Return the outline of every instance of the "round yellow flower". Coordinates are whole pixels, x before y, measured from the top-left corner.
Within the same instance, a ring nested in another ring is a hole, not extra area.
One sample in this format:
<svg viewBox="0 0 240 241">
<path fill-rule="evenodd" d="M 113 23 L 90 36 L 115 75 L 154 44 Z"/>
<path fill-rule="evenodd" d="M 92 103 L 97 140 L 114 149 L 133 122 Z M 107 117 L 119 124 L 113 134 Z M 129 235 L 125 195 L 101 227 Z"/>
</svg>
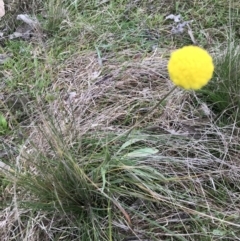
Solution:
<svg viewBox="0 0 240 241">
<path fill-rule="evenodd" d="M 200 89 L 207 84 L 212 77 L 214 69 L 214 66 L 212 58 L 207 51 L 199 47 L 195 46 L 186 46 L 173 52 L 168 63 L 168 70 L 170 78 L 174 84 L 181 87 L 185 89 L 191 89 L 196 90 Z"/>
</svg>

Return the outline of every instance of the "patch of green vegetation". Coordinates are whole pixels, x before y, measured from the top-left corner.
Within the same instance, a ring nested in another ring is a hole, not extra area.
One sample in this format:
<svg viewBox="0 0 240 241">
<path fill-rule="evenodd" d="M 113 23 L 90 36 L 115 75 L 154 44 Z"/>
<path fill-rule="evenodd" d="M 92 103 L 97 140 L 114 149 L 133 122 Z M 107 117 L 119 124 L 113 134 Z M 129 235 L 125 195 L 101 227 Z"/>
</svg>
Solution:
<svg viewBox="0 0 240 241">
<path fill-rule="evenodd" d="M 5 43 L 7 48 L 10 53 L 12 53 L 12 57 L 7 60 L 1 68 L 3 70 L 8 72 L 7 76 L 4 80 L 6 84 L 6 91 L 10 93 L 15 90 L 26 92 L 29 94 L 33 94 L 35 95 L 42 92 L 51 82 L 51 71 L 48 67 L 43 53 L 37 51 L 43 51 L 42 49 L 26 41 L 17 40 L 15 41 L 9 41 Z"/>
<path fill-rule="evenodd" d="M 159 175 L 150 168 L 137 167 L 135 160 L 132 160 L 113 156 L 108 149 L 108 145 L 99 149 L 96 145 L 96 141 L 94 137 L 86 139 L 88 153 L 78 152 L 77 156 L 73 153 L 77 151 L 68 149 L 70 146 L 66 145 L 63 141 L 60 133 L 56 133 L 55 126 L 50 136 L 44 132 L 49 147 L 55 152 L 54 157 L 49 158 L 47 152 L 36 149 L 37 159 L 33 160 L 31 155 L 25 156 L 26 165 L 35 166 L 35 172 L 28 171 L 24 172 L 20 171 L 17 175 L 17 185 L 22 187 L 25 192 L 30 193 L 35 201 L 20 201 L 22 207 L 29 208 L 36 210 L 45 210 L 48 212 L 53 212 L 57 209 L 60 213 L 68 215 L 69 220 L 73 221 L 73 225 L 77 225 L 81 227 L 78 231 L 78 238 L 83 239 L 88 236 L 88 240 L 115 240 L 123 235 L 118 230 L 112 226 L 112 220 L 119 220 L 124 217 L 131 226 L 131 221 L 128 212 L 122 206 L 130 205 L 129 200 L 134 203 L 138 196 L 144 197 L 144 190 L 138 187 L 140 184 L 140 179 L 147 181 L 150 185 L 155 180 L 161 181 L 163 175 Z M 78 150 L 87 148 L 84 139 L 79 142 Z M 110 223 L 103 228 L 105 222 Z M 74 213 L 74 219 L 70 218 Z M 94 143 L 91 145 L 91 138 Z M 84 143 L 82 147 L 80 143 Z"/>
<path fill-rule="evenodd" d="M 6 133 L 8 130 L 8 124 L 6 119 L 0 111 L 0 135 L 6 134 Z"/>
<path fill-rule="evenodd" d="M 203 98 L 209 105 L 217 116 L 216 115 L 216 120 L 221 124 L 231 124 L 236 123 L 238 126 L 240 123 L 240 115 L 239 111 L 240 105 L 239 95 L 240 81 L 240 72 L 239 68 L 240 54 L 239 46 L 234 42 L 223 47 L 222 53 L 217 55 L 215 59 L 215 75 L 208 85 L 200 91 Z"/>
<path fill-rule="evenodd" d="M 93 49 L 97 45 L 103 52 L 120 51 L 129 48 L 136 49 L 142 51 L 151 51 L 156 47 L 162 47 L 175 45 L 181 46 L 193 43 L 187 32 L 188 28 L 186 27 L 184 32 L 178 35 L 171 34 L 171 30 L 173 26 L 173 20 L 165 20 L 166 16 L 173 14 L 182 16 L 183 21 L 194 21 L 189 25 L 197 44 L 206 47 L 211 46 L 216 42 L 223 42 L 227 39 L 226 26 L 229 26 L 229 7 L 224 0 L 219 0 L 213 1 L 205 0 L 200 2 L 192 1 L 166 1 L 146 3 L 145 0 L 138 1 L 137 4 L 126 1 L 108 1 L 101 3 L 94 1 L 84 3 L 80 1 L 71 2 L 67 1 L 61 1 L 51 0 L 47 8 L 49 17 L 45 22 L 44 29 L 52 35 L 54 40 L 58 40 L 57 46 L 62 45 L 67 46 L 76 44 L 81 50 L 90 48 Z M 239 13 L 238 8 L 231 8 L 231 19 L 234 19 L 231 23 L 232 30 L 237 37 L 239 22 Z M 203 15 L 208 17 L 202 18 Z"/>
</svg>

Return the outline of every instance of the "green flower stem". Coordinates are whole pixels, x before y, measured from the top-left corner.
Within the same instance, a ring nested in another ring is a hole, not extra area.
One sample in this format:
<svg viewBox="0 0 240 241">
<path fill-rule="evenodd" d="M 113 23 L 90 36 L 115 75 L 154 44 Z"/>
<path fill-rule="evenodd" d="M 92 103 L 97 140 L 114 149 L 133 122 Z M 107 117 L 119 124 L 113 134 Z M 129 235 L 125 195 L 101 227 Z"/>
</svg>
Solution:
<svg viewBox="0 0 240 241">
<path fill-rule="evenodd" d="M 128 137 L 132 130 L 136 127 L 148 116 L 152 114 L 155 109 L 159 107 L 159 105 L 161 105 L 166 98 L 178 87 L 176 86 L 175 86 L 161 99 L 160 99 L 158 103 L 149 110 L 146 114 L 142 116 L 142 118 L 133 125 L 128 131 L 126 137 Z"/>
</svg>

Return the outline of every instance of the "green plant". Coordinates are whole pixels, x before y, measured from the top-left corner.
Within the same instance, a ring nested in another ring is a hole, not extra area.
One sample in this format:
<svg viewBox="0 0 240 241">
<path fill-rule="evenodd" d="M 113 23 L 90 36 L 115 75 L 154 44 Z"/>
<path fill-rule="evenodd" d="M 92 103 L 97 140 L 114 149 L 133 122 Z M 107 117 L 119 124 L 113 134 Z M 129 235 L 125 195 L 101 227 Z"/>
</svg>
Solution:
<svg viewBox="0 0 240 241">
<path fill-rule="evenodd" d="M 239 99 L 240 91 L 240 70 L 239 66 L 240 60 L 240 49 L 237 43 L 232 42 L 225 46 L 219 54 L 215 56 L 215 74 L 213 80 L 206 87 L 199 91 L 200 96 L 209 104 L 216 115 L 216 119 L 225 124 L 230 124 L 236 122 L 239 126 L 240 122 L 240 115 L 239 111 L 240 105 L 240 97 Z"/>
<path fill-rule="evenodd" d="M 123 235 L 112 223 L 113 220 L 121 222 L 122 220 L 131 226 L 132 224 L 129 206 L 140 198 L 147 202 L 156 200 L 149 194 L 148 188 L 152 188 L 153 183 L 161 183 L 164 179 L 163 175 L 152 168 L 144 165 L 137 165 L 136 158 L 146 157 L 159 151 L 152 148 L 139 148 L 134 151 L 128 147 L 141 140 L 137 140 L 124 143 L 118 149 L 115 154 L 106 143 L 108 139 L 97 139 L 93 136 L 83 136 L 76 146 L 66 144 L 61 132 L 55 126 L 44 124 L 51 129 L 41 129 L 41 133 L 45 139 L 44 150 L 39 149 L 39 146 L 32 145 L 35 156 L 26 154 L 20 158 L 25 161 L 25 167 L 15 172 L 12 180 L 27 194 L 32 196 L 31 200 L 23 200 L 19 201 L 19 205 L 24 208 L 30 208 L 36 211 L 42 210 L 52 214 L 57 211 L 62 215 L 68 216 L 68 225 L 78 225 L 79 228 L 78 235 L 79 240 L 87 236 L 89 240 L 115 240 Z M 175 237 L 175 234 L 167 229 L 154 222 L 154 226 L 170 233 Z M 186 240 L 183 238 L 179 238 L 176 236 L 177 240 Z M 137 211 L 135 215 L 141 215 Z M 81 150 L 86 148 L 87 152 Z M 140 183 L 144 181 L 144 186 Z"/>
<path fill-rule="evenodd" d="M 4 114 L 0 113 L 0 135 L 5 134 L 6 134 L 6 133 L 8 130 L 8 124 L 6 118 L 2 115 Z"/>
<path fill-rule="evenodd" d="M 44 91 L 49 84 L 49 80 L 52 73 L 49 67 L 50 63 L 48 57 L 47 60 L 42 52 L 42 45 L 39 50 L 34 44 L 24 41 L 20 40 L 14 41 L 6 41 L 5 44 L 9 52 L 13 53 L 13 57 L 8 59 L 0 69 L 8 71 L 8 75 L 6 77 L 6 86 L 5 88 L 7 92 L 11 92 L 11 95 L 15 91 L 24 92 L 28 92 L 28 94 L 36 95 Z"/>
</svg>

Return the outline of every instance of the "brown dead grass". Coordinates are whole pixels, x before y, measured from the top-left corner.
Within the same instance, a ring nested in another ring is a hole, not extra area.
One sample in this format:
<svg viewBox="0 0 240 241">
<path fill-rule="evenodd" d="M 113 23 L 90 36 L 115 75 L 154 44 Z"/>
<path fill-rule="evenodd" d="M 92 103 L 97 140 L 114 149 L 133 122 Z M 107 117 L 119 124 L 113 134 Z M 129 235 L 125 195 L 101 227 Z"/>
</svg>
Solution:
<svg viewBox="0 0 240 241">
<path fill-rule="evenodd" d="M 145 56 L 135 52 L 125 51 L 117 55 L 122 57 L 119 61 L 117 56 L 107 56 L 102 65 L 95 52 L 87 52 L 84 54 L 74 56 L 65 62 L 65 68 L 60 70 L 52 91 L 60 88 L 60 97 L 49 105 L 49 109 L 54 110 L 55 115 L 63 121 L 68 116 L 67 123 L 74 119 L 76 126 L 80 126 L 83 132 L 98 128 L 110 128 L 117 129 L 121 124 L 121 129 L 124 125 L 124 121 L 126 121 L 125 126 L 126 128 L 132 125 L 141 115 L 141 108 L 143 113 L 149 109 L 163 96 L 167 93 L 171 85 L 166 76 L 166 59 L 162 58 L 161 53 L 154 53 L 153 55 Z M 150 117 L 145 120 L 149 121 Z"/>
</svg>

